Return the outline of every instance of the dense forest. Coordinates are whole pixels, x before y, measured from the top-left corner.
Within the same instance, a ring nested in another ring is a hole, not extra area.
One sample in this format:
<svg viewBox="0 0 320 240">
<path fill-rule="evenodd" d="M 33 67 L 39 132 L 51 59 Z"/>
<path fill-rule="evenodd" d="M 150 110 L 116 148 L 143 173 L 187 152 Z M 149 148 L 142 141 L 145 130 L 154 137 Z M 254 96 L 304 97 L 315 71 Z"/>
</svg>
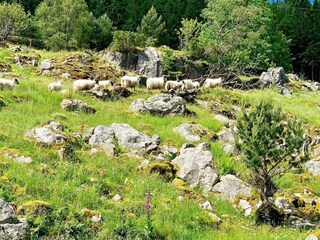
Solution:
<svg viewBox="0 0 320 240">
<path fill-rule="evenodd" d="M 53 1 L 47 0 L 0 0 L 0 36 L 0 40 L 27 44 L 35 47 L 53 50 L 89 48 L 99 50 L 108 48 L 124 52 L 132 51 L 136 47 L 155 46 L 166 45 L 174 49 L 182 50 L 187 58 L 194 61 L 201 61 L 209 65 L 213 72 L 227 72 L 258 73 L 271 66 L 282 66 L 288 71 L 293 71 L 309 79 L 320 81 L 320 4 L 318 0 L 311 4 L 309 0 L 275 0 L 271 3 L 267 0 L 253 0 L 249 1 L 241 0 L 178 0 L 174 1 L 166 0 L 153 1 L 149 0 L 57 0 Z"/>
</svg>

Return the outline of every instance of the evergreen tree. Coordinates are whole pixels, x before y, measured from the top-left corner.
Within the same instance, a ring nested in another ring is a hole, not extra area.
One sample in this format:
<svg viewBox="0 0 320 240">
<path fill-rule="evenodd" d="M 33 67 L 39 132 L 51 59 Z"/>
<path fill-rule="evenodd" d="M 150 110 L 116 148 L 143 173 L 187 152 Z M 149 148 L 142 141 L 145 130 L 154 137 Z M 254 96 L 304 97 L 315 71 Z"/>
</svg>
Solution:
<svg viewBox="0 0 320 240">
<path fill-rule="evenodd" d="M 259 191 L 262 202 L 262 206 L 257 211 L 257 222 L 267 222 L 273 224 L 273 220 L 271 215 L 273 210 L 273 204 L 270 200 L 276 191 L 274 183 L 274 179 L 281 176 L 302 162 L 304 158 L 298 156 L 303 143 L 303 132 L 301 123 L 294 119 L 287 120 L 288 118 L 281 112 L 279 108 L 276 108 L 269 102 L 264 101 L 255 106 L 248 112 L 244 110 L 237 120 L 238 136 L 239 140 L 238 146 L 242 153 L 242 159 L 253 173 L 253 182 L 255 182 Z"/>
<path fill-rule="evenodd" d="M 114 29 L 113 24 L 109 17 L 105 14 L 98 18 L 93 20 L 93 28 L 90 47 L 93 48 L 97 48 L 95 49 L 101 50 L 109 46 L 109 45 L 112 41 L 112 33 Z"/>
<path fill-rule="evenodd" d="M 165 29 L 165 24 L 162 19 L 162 16 L 157 14 L 156 9 L 152 6 L 146 15 L 142 18 L 141 23 L 141 24 L 137 29 L 137 31 L 145 37 L 145 44 L 148 46 L 156 45 L 160 36 L 163 32 Z"/>
</svg>

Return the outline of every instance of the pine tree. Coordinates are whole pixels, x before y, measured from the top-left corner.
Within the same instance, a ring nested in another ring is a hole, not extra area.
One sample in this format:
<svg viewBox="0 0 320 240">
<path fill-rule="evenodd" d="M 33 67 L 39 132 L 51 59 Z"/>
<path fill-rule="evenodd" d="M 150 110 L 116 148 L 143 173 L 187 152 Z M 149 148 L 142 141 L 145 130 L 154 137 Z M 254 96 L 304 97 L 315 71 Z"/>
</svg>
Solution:
<svg viewBox="0 0 320 240">
<path fill-rule="evenodd" d="M 152 6 L 146 15 L 142 18 L 141 23 L 141 24 L 137 29 L 137 31 L 145 37 L 146 41 L 146 45 L 156 45 L 160 36 L 163 32 L 165 29 L 165 23 L 163 22 L 162 15 L 158 16 L 156 9 Z"/>
<path fill-rule="evenodd" d="M 248 112 L 244 110 L 237 120 L 238 136 L 239 140 L 237 145 L 242 153 L 242 159 L 253 173 L 253 182 L 256 182 L 256 186 L 259 191 L 262 202 L 262 206 L 257 211 L 257 218 L 258 222 L 263 221 L 268 222 L 272 224 L 272 216 L 273 204 L 270 199 L 276 191 L 274 183 L 274 179 L 281 176 L 302 162 L 305 158 L 299 156 L 300 150 L 303 143 L 303 132 L 301 123 L 294 119 L 287 120 L 288 118 L 282 113 L 280 109 L 275 107 L 270 102 L 262 101 Z"/>
</svg>

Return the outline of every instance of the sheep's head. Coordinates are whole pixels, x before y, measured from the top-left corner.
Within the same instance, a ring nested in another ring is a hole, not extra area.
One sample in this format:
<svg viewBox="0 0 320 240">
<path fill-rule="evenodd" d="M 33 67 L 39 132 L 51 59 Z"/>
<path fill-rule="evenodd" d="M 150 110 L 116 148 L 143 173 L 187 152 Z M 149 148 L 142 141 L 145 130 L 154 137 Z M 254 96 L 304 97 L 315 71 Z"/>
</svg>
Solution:
<svg viewBox="0 0 320 240">
<path fill-rule="evenodd" d="M 18 79 L 16 78 L 13 79 L 14 83 L 18 85 L 19 83 Z"/>
</svg>

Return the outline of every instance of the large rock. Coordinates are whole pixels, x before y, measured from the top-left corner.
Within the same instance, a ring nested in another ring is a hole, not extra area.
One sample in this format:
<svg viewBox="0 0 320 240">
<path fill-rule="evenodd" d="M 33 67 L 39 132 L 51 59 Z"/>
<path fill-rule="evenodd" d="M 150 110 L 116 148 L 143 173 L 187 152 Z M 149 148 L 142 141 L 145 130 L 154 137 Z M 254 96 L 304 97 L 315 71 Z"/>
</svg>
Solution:
<svg viewBox="0 0 320 240">
<path fill-rule="evenodd" d="M 10 205 L 1 199 L 0 200 L 0 239 L 7 240 L 20 240 L 29 239 L 30 233 L 30 228 L 26 220 L 27 219 L 20 219 L 16 217 L 14 210 Z"/>
<path fill-rule="evenodd" d="M 248 186 L 245 182 L 233 175 L 226 175 L 221 177 L 221 181 L 215 185 L 212 189 L 213 192 L 217 192 L 218 193 L 223 197 L 228 199 L 232 203 L 236 201 L 237 196 L 244 196 L 251 197 L 251 194 L 252 188 Z"/>
<path fill-rule="evenodd" d="M 261 83 L 262 81 L 263 86 L 275 85 L 276 86 L 282 86 L 284 85 L 286 81 L 286 77 L 284 69 L 281 67 L 277 67 L 275 68 L 270 68 L 266 71 L 268 72 L 263 72 L 260 77 Z"/>
<path fill-rule="evenodd" d="M 145 134 L 139 132 L 127 124 L 117 124 L 113 123 L 110 127 L 114 132 L 120 146 L 128 149 L 132 151 L 136 151 L 145 153 L 149 153 L 158 148 L 158 138 L 156 141 L 154 136 L 152 139 Z"/>
<path fill-rule="evenodd" d="M 204 136 L 209 135 L 209 130 L 206 130 L 201 126 L 197 124 L 191 122 L 189 123 L 184 123 L 173 129 L 173 132 L 179 134 L 188 141 L 190 142 L 194 142 L 198 141 Z"/>
<path fill-rule="evenodd" d="M 105 152 L 110 154 L 113 155 L 115 154 L 115 146 L 114 144 L 115 134 L 112 128 L 100 125 L 95 128 L 93 134 L 89 140 L 89 145 L 95 146 L 99 146 L 103 148 Z"/>
<path fill-rule="evenodd" d="M 34 140 L 39 144 L 48 146 L 59 145 L 64 143 L 67 141 L 66 137 L 62 135 L 59 131 L 55 131 L 50 128 L 51 127 L 45 126 L 44 127 L 34 128 L 30 130 L 25 133 L 25 137 L 30 140 Z"/>
<path fill-rule="evenodd" d="M 205 191 L 210 191 L 217 178 L 216 167 L 214 166 L 213 157 L 209 149 L 209 144 L 203 143 L 195 147 L 191 145 L 186 145 L 182 148 L 179 156 L 172 161 L 172 163 L 177 164 L 180 168 L 178 173 L 178 177 L 189 183 L 191 187 L 195 187 L 199 186 Z"/>
<path fill-rule="evenodd" d="M 64 110 L 78 112 L 82 112 L 90 114 L 94 114 L 96 111 L 95 109 L 89 106 L 85 103 L 79 100 L 75 99 L 65 99 L 61 101 L 61 106 Z"/>
<path fill-rule="evenodd" d="M 306 168 L 308 171 L 309 172 L 314 176 L 318 175 L 319 173 L 320 175 L 320 158 L 316 159 L 310 160 L 305 163 Z"/>
<path fill-rule="evenodd" d="M 148 77 L 159 77 L 161 73 L 160 65 L 161 67 L 160 57 L 158 52 L 156 48 L 152 47 L 146 47 L 141 53 L 138 58 L 137 66 L 136 67 L 137 71 L 144 75 Z"/>
<path fill-rule="evenodd" d="M 186 104 L 185 100 L 180 97 L 173 96 L 169 94 L 161 94 L 148 98 L 144 103 L 145 108 L 151 113 L 153 114 L 160 115 L 182 115 L 185 113 L 186 109 Z"/>
</svg>

